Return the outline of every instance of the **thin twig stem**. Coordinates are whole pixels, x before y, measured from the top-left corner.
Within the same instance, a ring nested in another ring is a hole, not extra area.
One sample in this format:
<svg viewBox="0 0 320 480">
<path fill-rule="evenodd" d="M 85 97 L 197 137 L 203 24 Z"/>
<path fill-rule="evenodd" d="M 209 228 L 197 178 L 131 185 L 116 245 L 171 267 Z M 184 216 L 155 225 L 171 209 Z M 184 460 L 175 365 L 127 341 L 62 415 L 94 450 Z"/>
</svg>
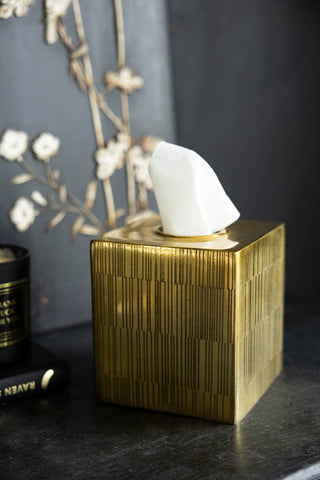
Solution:
<svg viewBox="0 0 320 480">
<path fill-rule="evenodd" d="M 63 206 L 63 209 L 61 210 L 61 206 L 56 204 L 48 204 L 48 206 L 44 207 L 41 209 L 41 213 L 47 212 L 48 211 L 62 211 L 72 213 L 79 215 L 79 210 L 77 207 L 71 206 Z"/>
<path fill-rule="evenodd" d="M 121 120 L 111 109 L 107 103 L 101 92 L 100 92 L 95 88 L 98 104 L 101 110 L 106 116 L 114 125 L 118 130 L 122 130 L 126 129 L 124 124 Z"/>
<path fill-rule="evenodd" d="M 125 66 L 125 43 L 124 24 L 123 17 L 122 0 L 114 0 L 115 15 L 116 21 L 117 38 L 118 58 L 118 68 L 120 69 Z"/>
<path fill-rule="evenodd" d="M 130 136 L 131 131 L 130 122 L 130 117 L 129 104 L 128 95 L 124 92 L 121 91 L 121 105 L 122 109 L 123 121 L 127 132 Z"/>
<path fill-rule="evenodd" d="M 96 140 L 98 148 L 104 148 L 104 139 L 100 115 L 96 92 L 94 86 L 94 80 L 92 66 L 90 57 L 88 52 L 82 56 L 85 69 L 85 75 L 88 88 L 89 97 Z M 76 29 L 80 44 L 86 43 L 85 31 L 84 30 L 79 0 L 72 0 L 72 3 L 74 15 Z"/>
<path fill-rule="evenodd" d="M 125 67 L 125 39 L 124 26 L 122 2 L 121 0 L 114 0 L 114 6 L 116 23 L 117 41 L 118 69 Z M 127 154 L 126 156 L 127 191 L 128 199 L 129 214 L 132 215 L 136 213 L 136 193 L 133 167 Z M 120 95 L 121 97 L 121 103 L 123 122 L 125 127 L 125 131 L 130 135 L 131 134 L 130 119 L 130 113 L 128 96 L 125 92 L 121 91 Z"/>
<path fill-rule="evenodd" d="M 50 182 L 55 182 L 53 175 L 53 174 L 50 167 L 48 162 L 44 162 L 44 168 L 46 176 Z"/>
<path fill-rule="evenodd" d="M 78 213 L 83 215 L 89 220 L 102 232 L 104 232 L 105 228 L 98 218 L 77 198 L 73 195 L 67 192 L 67 200 L 76 207 L 78 208 Z M 20 161 L 19 164 L 24 171 L 29 174 L 33 175 L 34 179 L 39 183 L 44 185 L 54 191 L 59 191 L 60 185 L 54 180 L 50 181 L 33 171 L 24 161 Z"/>
<path fill-rule="evenodd" d="M 136 189 L 135 184 L 134 171 L 128 154 L 127 152 L 125 158 L 126 162 L 127 184 L 128 204 L 129 210 L 129 214 L 133 216 L 136 212 Z"/>
<path fill-rule="evenodd" d="M 139 183 L 139 201 L 141 210 L 147 210 L 148 208 L 148 202 L 147 189 L 145 184 L 143 183 Z"/>
<path fill-rule="evenodd" d="M 119 117 L 112 111 L 107 102 L 102 92 L 99 92 L 97 88 L 93 85 L 97 97 L 98 105 L 103 114 L 111 121 L 118 130 L 124 130 L 124 125 Z M 58 31 L 61 41 L 69 52 L 69 54 L 75 52 L 76 50 L 73 45 L 71 38 L 67 35 L 65 26 L 61 18 L 58 22 Z M 81 73 L 81 83 L 88 87 L 86 74 L 83 66 L 78 58 L 74 60 L 77 64 L 79 72 L 79 76 Z"/>
<path fill-rule="evenodd" d="M 109 178 L 107 178 L 103 180 L 103 184 L 106 203 L 107 210 L 108 214 L 108 225 L 110 229 L 111 229 L 115 228 L 116 224 L 116 215 L 114 201 L 112 188 L 111 183 Z"/>
<path fill-rule="evenodd" d="M 100 115 L 98 98 L 94 84 L 93 70 L 89 53 L 82 56 L 84 64 L 91 108 L 98 148 L 102 148 L 105 146 Z M 108 214 L 108 223 L 110 228 L 114 228 L 116 221 L 116 216 L 112 188 L 109 178 L 107 183 L 104 182 L 104 188 L 106 203 Z M 85 34 L 80 7 L 79 0 L 72 0 L 75 24 L 79 41 L 82 44 L 86 43 L 86 39 Z"/>
</svg>

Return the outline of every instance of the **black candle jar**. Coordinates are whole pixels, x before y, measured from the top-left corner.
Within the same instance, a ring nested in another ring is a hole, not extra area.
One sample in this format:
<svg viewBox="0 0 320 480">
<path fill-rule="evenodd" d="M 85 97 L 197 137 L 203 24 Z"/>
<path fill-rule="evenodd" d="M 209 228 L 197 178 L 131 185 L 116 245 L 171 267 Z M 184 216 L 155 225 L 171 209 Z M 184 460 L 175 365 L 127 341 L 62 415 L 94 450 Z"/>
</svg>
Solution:
<svg viewBox="0 0 320 480">
<path fill-rule="evenodd" d="M 29 283 L 30 256 L 28 250 L 22 247 L 10 245 L 0 245 L 0 365 L 16 361 L 24 357 L 27 352 L 29 341 L 30 298 Z"/>
</svg>

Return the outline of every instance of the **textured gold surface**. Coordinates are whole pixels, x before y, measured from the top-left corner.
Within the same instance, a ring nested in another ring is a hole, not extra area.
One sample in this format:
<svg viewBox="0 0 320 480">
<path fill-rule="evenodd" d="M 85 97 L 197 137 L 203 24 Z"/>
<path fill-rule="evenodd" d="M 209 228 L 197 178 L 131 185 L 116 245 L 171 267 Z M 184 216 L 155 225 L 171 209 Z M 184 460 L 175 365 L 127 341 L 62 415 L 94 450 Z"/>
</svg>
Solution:
<svg viewBox="0 0 320 480">
<path fill-rule="evenodd" d="M 268 222 L 238 221 L 220 238 L 205 242 L 190 242 L 168 239 L 157 234 L 158 218 L 154 218 L 139 226 L 135 225 L 111 232 L 106 238 L 91 242 L 91 255 L 96 390 L 99 400 L 232 423 L 238 422 L 261 396 L 282 368 L 282 354 L 284 262 L 284 225 Z"/>
</svg>

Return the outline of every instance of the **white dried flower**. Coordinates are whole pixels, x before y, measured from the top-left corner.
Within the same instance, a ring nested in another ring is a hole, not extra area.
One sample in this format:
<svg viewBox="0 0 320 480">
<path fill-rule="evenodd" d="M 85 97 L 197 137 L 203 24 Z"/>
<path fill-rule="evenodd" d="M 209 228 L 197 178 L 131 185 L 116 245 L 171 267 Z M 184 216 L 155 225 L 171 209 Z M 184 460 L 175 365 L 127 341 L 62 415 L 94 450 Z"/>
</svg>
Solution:
<svg viewBox="0 0 320 480">
<path fill-rule="evenodd" d="M 20 232 L 25 232 L 34 222 L 36 216 L 38 212 L 35 210 L 34 205 L 28 198 L 22 197 L 15 202 L 13 207 L 10 212 L 10 219 L 16 229 Z"/>
<path fill-rule="evenodd" d="M 114 173 L 115 169 L 113 169 L 108 165 L 98 165 L 96 168 L 96 175 L 97 179 L 102 180 L 104 180 L 108 178 Z"/>
<path fill-rule="evenodd" d="M 121 133 L 118 133 L 116 142 L 120 149 L 121 148 L 123 151 L 127 151 L 129 149 L 132 144 L 132 139 L 130 135 L 124 132 L 119 132 Z"/>
<path fill-rule="evenodd" d="M 32 192 L 31 197 L 34 202 L 41 206 L 47 206 L 48 203 L 46 199 L 38 190 Z"/>
<path fill-rule="evenodd" d="M 144 155 L 143 151 L 140 146 L 136 145 L 129 150 L 128 154 L 130 162 L 133 166 L 137 165 L 140 161 L 144 159 Z"/>
<path fill-rule="evenodd" d="M 145 185 L 145 187 L 149 190 L 153 190 L 153 186 L 151 178 L 149 172 L 149 168 L 150 158 L 144 158 L 144 160 L 139 162 L 140 163 L 136 165 L 134 169 L 135 176 L 137 183 L 141 183 Z"/>
<path fill-rule="evenodd" d="M 116 149 L 112 150 L 109 146 L 108 148 L 101 148 L 96 151 L 95 156 L 96 160 L 98 164 L 96 170 L 96 175 L 99 180 L 103 180 L 110 177 L 118 167 L 122 166 L 122 153 Z"/>
<path fill-rule="evenodd" d="M 117 72 L 108 71 L 105 75 L 105 82 L 109 90 L 116 88 L 120 89 L 127 94 L 129 94 L 136 90 L 141 89 L 144 84 L 143 78 L 139 76 L 135 76 L 131 68 L 127 67 L 123 67 Z"/>
<path fill-rule="evenodd" d="M 60 144 L 60 140 L 56 137 L 49 133 L 45 132 L 40 135 L 32 144 L 32 149 L 36 157 L 41 161 L 48 162 L 52 156 L 56 155 L 59 149 Z"/>
<path fill-rule="evenodd" d="M 125 157 L 125 153 L 130 146 L 132 141 L 130 136 L 124 133 L 119 133 L 116 140 L 110 140 L 108 143 L 106 148 L 101 148 L 96 151 L 95 156 L 96 161 L 98 165 L 96 169 L 96 175 L 99 180 L 103 180 L 110 177 L 117 169 L 121 168 L 124 164 Z"/>
<path fill-rule="evenodd" d="M 134 172 L 137 183 L 143 184 L 149 190 L 153 190 L 153 186 L 151 178 L 149 172 L 149 165 L 151 157 L 148 155 L 144 155 L 143 151 L 140 146 L 136 145 L 130 149 L 128 154 L 130 161 L 134 168 Z"/>
<path fill-rule="evenodd" d="M 9 129 L 10 130 L 6 130 L 2 137 L 0 144 L 0 156 L 4 157 L 7 161 L 22 161 L 22 156 L 25 152 L 27 148 L 28 144 L 28 137 L 26 133 L 21 131 L 17 131 Z"/>
<path fill-rule="evenodd" d="M 1 1 L 0 12 L 0 18 L 6 19 L 11 17 L 14 13 L 17 17 L 21 17 L 23 16 L 27 13 L 29 6 L 33 4 L 35 0 L 3 0 Z"/>
</svg>

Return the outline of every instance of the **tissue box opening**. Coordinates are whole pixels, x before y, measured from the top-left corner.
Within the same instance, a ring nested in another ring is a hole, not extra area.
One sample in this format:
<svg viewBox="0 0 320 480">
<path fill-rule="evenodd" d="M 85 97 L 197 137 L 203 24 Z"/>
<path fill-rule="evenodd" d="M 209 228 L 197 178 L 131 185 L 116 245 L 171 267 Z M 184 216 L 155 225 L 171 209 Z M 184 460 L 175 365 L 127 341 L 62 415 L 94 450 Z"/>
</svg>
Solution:
<svg viewBox="0 0 320 480">
<path fill-rule="evenodd" d="M 106 238 L 91 242 L 91 260 L 96 391 L 98 400 L 230 423 L 238 423 L 263 394 L 282 368 L 284 278 L 284 224 L 240 220 L 230 227 L 224 240 L 192 243 L 163 238 L 156 234 L 158 218 L 156 217 L 138 226 L 124 227 L 109 233 Z"/>
</svg>

